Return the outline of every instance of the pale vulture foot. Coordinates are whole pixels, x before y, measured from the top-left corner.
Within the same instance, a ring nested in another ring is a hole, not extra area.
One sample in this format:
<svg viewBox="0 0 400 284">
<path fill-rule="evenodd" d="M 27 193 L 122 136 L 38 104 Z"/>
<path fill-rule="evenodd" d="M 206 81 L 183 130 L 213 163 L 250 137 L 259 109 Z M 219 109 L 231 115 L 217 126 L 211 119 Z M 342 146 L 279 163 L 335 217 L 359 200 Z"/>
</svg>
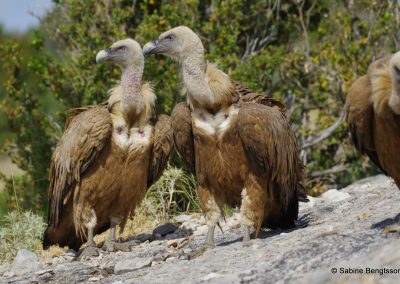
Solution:
<svg viewBox="0 0 400 284">
<path fill-rule="evenodd" d="M 215 225 L 213 225 L 208 227 L 208 230 L 205 242 L 203 246 L 209 248 L 213 248 L 215 247 L 214 234 L 215 229 Z"/>
<path fill-rule="evenodd" d="M 243 239 L 242 241 L 244 246 L 249 246 L 250 244 L 251 237 L 250 236 L 251 227 L 247 225 L 244 225 L 243 228 Z"/>
<path fill-rule="evenodd" d="M 204 244 L 196 250 L 192 252 L 188 255 L 189 260 L 194 259 L 202 255 L 207 251 L 215 247 L 207 244 Z"/>
<path fill-rule="evenodd" d="M 129 252 L 132 246 L 133 246 L 132 244 L 128 242 L 124 243 L 117 242 L 113 240 L 107 240 L 104 244 L 102 248 L 104 250 L 108 252 L 118 251 Z"/>
<path fill-rule="evenodd" d="M 99 255 L 99 252 L 97 247 L 95 246 L 90 246 L 92 245 L 88 246 L 81 252 L 81 253 L 78 258 L 79 261 L 88 258 L 94 257 Z"/>
<path fill-rule="evenodd" d="M 215 229 L 215 225 L 211 225 L 213 226 L 209 226 L 207 234 L 206 239 L 203 245 L 198 249 L 189 254 L 189 259 L 193 259 L 198 257 L 202 255 L 208 250 L 215 248 L 214 233 Z"/>
<path fill-rule="evenodd" d="M 114 251 L 114 246 L 116 242 L 113 240 L 106 240 L 103 245 L 102 248 L 103 251 L 112 252 Z"/>
</svg>

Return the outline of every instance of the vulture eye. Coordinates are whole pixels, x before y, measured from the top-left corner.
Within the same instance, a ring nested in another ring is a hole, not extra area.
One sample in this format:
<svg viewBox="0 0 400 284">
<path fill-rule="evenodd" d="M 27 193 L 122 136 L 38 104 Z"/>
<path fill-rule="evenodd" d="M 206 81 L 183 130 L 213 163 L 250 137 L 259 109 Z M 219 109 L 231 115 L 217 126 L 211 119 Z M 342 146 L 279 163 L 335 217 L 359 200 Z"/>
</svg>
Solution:
<svg viewBox="0 0 400 284">
<path fill-rule="evenodd" d="M 124 51 L 128 48 L 125 46 L 119 46 L 121 47 L 118 47 L 117 46 L 116 51 Z"/>
<path fill-rule="evenodd" d="M 167 39 L 171 41 L 174 40 L 175 36 L 173 34 L 169 34 L 171 35 L 166 36 L 166 40 Z"/>
<path fill-rule="evenodd" d="M 395 65 L 394 64 L 394 68 L 396 75 L 397 78 L 400 78 L 400 69 Z"/>
</svg>

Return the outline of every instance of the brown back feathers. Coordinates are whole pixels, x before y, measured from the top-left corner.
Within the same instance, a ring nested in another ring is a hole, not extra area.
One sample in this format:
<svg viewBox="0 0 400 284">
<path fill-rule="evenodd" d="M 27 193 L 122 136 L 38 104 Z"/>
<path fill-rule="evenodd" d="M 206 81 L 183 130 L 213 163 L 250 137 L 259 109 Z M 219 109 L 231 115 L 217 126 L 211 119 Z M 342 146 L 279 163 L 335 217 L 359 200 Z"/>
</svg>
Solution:
<svg viewBox="0 0 400 284">
<path fill-rule="evenodd" d="M 395 89 L 398 78 L 395 78 L 396 70 L 393 70 L 393 64 L 397 64 L 397 62 L 393 62 L 394 56 L 387 56 L 371 64 L 367 74 L 356 80 L 349 91 L 346 102 L 346 108 L 347 120 L 354 144 L 361 153 L 365 154 L 385 173 L 393 177 L 397 185 L 400 186 L 400 157 L 398 154 L 398 148 L 400 144 L 400 115 L 395 113 L 389 103 L 391 97 L 399 95 Z"/>
</svg>

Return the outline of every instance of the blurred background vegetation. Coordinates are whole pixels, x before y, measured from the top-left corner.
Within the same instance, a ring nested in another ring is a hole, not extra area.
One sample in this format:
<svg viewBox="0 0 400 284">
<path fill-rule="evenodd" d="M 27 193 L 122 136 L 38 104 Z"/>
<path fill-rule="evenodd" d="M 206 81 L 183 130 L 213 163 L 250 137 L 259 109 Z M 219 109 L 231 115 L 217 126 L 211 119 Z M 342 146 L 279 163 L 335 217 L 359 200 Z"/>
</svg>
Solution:
<svg viewBox="0 0 400 284">
<path fill-rule="evenodd" d="M 117 83 L 120 73 L 118 68 L 95 64 L 95 53 L 117 40 L 130 36 L 143 44 L 158 37 L 159 33 L 175 26 L 186 25 L 194 29 L 200 36 L 206 48 L 207 59 L 216 63 L 236 80 L 253 89 L 284 101 L 288 107 L 288 113 L 302 148 L 301 156 L 307 168 L 307 186 L 312 194 L 317 195 L 330 187 L 340 187 L 365 176 L 378 172 L 365 157 L 360 157 L 351 144 L 342 113 L 347 90 L 355 78 L 366 72 L 368 65 L 377 58 L 397 50 L 400 43 L 399 25 L 400 21 L 399 6 L 395 0 L 343 0 L 339 1 L 321 0 L 228 0 L 148 1 L 130 0 L 55 0 L 52 9 L 40 19 L 40 26 L 20 35 L 9 33 L 0 28 L 0 130 L 0 147 L 24 173 L 18 176 L 1 175 L 4 185 L 0 197 L 0 215 L 17 206 L 23 211 L 28 209 L 44 215 L 47 208 L 48 169 L 52 152 L 62 132 L 68 108 L 103 102 L 107 96 L 107 90 Z M 170 113 L 175 103 L 181 100 L 177 65 L 164 57 L 151 57 L 146 60 L 144 80 L 153 81 L 158 95 L 158 113 Z M 179 197 L 171 198 L 170 187 L 160 186 L 166 190 L 160 193 L 160 187 L 151 190 L 152 196 L 166 196 L 157 204 L 175 213 L 181 210 L 198 210 L 197 199 L 192 194 L 178 190 Z M 168 175 L 159 185 L 175 173 L 181 174 L 179 160 L 174 159 Z M 182 177 L 183 185 L 193 189 L 191 177 Z"/>
</svg>

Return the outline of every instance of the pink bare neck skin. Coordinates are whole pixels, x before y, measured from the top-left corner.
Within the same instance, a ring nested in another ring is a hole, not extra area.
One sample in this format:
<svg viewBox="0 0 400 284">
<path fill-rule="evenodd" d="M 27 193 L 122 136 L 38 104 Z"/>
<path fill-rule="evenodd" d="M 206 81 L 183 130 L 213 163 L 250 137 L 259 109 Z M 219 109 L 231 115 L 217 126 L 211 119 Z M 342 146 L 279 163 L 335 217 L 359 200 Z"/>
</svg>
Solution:
<svg viewBox="0 0 400 284">
<path fill-rule="evenodd" d="M 196 51 L 194 51 L 188 56 L 183 57 L 180 61 L 181 69 L 181 74 L 183 82 L 188 92 L 194 97 L 196 101 L 202 104 L 206 104 L 211 105 L 214 103 L 214 96 L 211 91 L 207 83 L 207 80 L 205 70 L 206 63 L 204 57 L 204 48 L 200 48 Z"/>
<path fill-rule="evenodd" d="M 122 70 L 121 85 L 123 92 L 123 94 L 121 99 L 121 103 L 122 109 L 125 114 L 135 114 L 135 115 L 139 114 L 142 108 L 141 85 L 142 74 L 143 72 L 142 70 L 138 70 L 132 67 L 127 67 Z"/>
</svg>

